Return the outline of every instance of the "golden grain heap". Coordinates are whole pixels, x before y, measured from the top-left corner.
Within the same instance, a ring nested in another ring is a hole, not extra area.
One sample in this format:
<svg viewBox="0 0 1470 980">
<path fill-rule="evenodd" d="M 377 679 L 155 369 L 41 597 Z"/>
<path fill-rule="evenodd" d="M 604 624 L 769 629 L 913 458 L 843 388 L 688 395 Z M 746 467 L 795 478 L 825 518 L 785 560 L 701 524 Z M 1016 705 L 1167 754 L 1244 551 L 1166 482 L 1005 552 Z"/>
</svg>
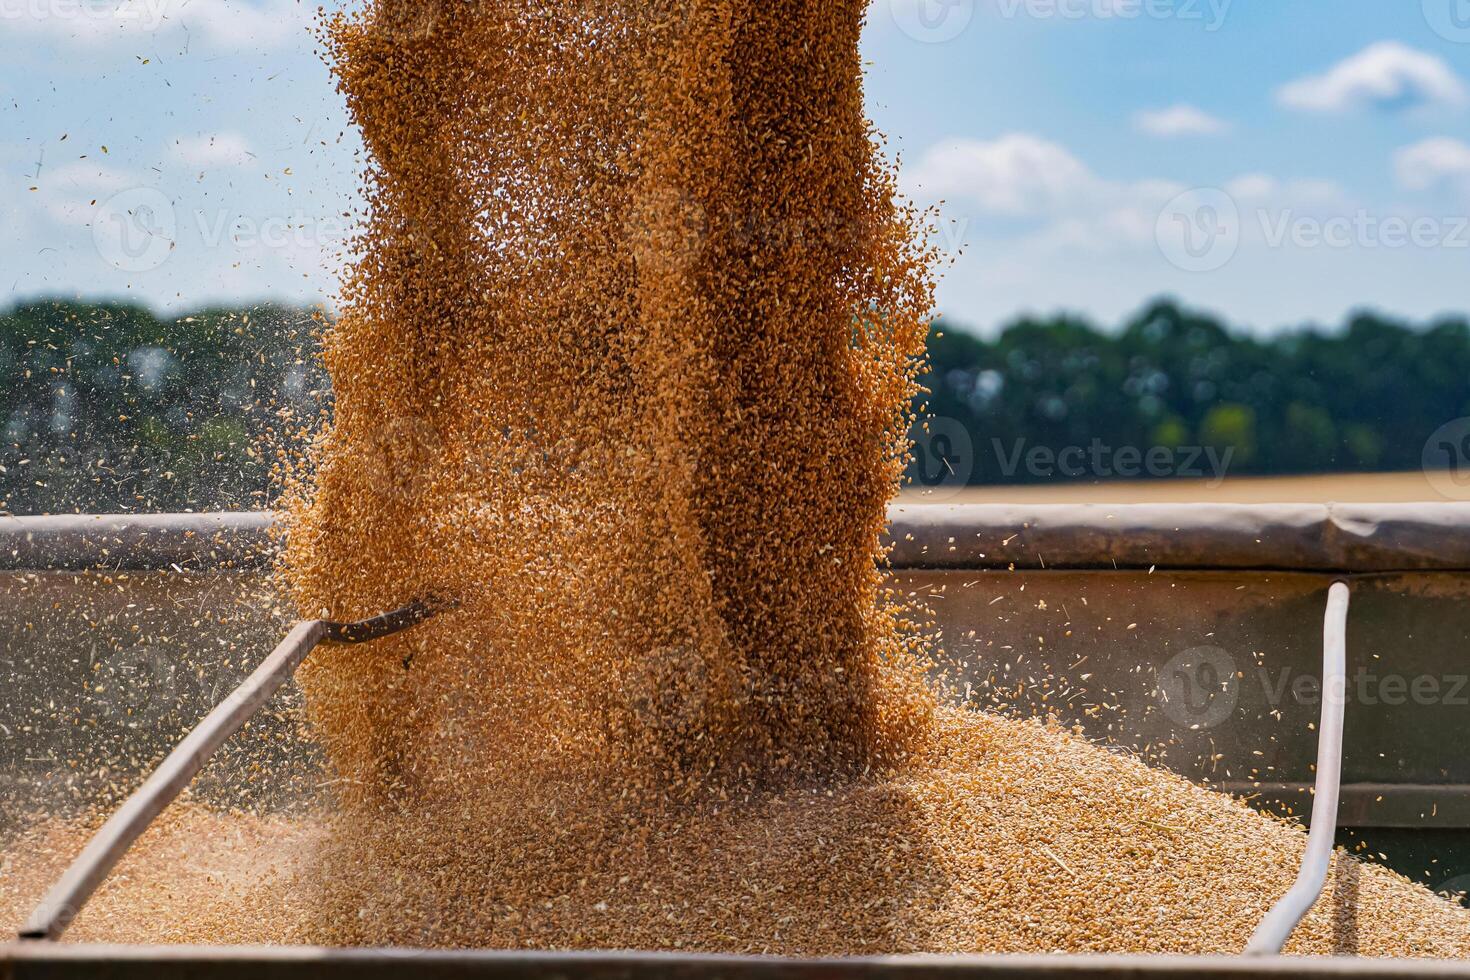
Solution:
<svg viewBox="0 0 1470 980">
<path fill-rule="evenodd" d="M 895 205 L 893 180 L 863 114 L 858 44 L 865 0 L 371 1 L 363 12 L 330 20 L 324 42 L 367 148 L 367 210 L 340 317 L 326 341 L 336 414 L 292 500 L 284 577 L 303 613 L 355 619 L 434 594 L 460 607 L 391 642 L 318 650 L 303 675 L 314 725 L 335 767 L 336 808 L 313 822 L 174 810 L 75 924 L 75 939 L 684 950 L 816 954 L 930 952 L 1240 952 L 1256 922 L 1292 882 L 1306 838 L 1299 830 L 1057 728 L 949 706 L 925 684 L 913 630 L 883 591 L 877 563 L 885 503 L 896 488 L 931 296 L 918 216 Z M 1470 956 L 1470 914 L 1392 873 L 1339 855 L 1327 893 L 1292 941 L 1293 952 Z M 0 906 L 19 915 L 76 846 L 76 831 L 42 824 L 15 849 Z"/>
</svg>

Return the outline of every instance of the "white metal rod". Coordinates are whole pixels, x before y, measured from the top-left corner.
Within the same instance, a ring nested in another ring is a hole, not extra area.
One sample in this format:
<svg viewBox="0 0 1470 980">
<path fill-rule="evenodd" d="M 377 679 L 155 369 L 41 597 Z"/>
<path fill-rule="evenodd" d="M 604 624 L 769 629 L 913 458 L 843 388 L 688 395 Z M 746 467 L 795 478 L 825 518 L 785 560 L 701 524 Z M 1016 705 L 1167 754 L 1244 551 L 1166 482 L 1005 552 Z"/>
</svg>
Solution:
<svg viewBox="0 0 1470 980">
<path fill-rule="evenodd" d="M 100 884 L 156 818 L 178 796 L 221 745 L 247 722 L 293 674 L 308 654 L 327 636 L 331 624 L 317 620 L 299 623 L 238 689 L 210 712 L 96 834 L 32 914 L 20 935 L 24 939 L 55 940 L 65 931 Z"/>
<path fill-rule="evenodd" d="M 1302 865 L 1293 885 L 1260 922 L 1245 950 L 1246 955 L 1279 955 L 1293 931 L 1318 899 L 1324 886 L 1334 847 L 1337 826 L 1346 692 L 1346 624 L 1351 592 L 1346 583 L 1337 582 L 1330 589 L 1324 625 L 1323 694 L 1314 797 L 1308 842 Z"/>
</svg>

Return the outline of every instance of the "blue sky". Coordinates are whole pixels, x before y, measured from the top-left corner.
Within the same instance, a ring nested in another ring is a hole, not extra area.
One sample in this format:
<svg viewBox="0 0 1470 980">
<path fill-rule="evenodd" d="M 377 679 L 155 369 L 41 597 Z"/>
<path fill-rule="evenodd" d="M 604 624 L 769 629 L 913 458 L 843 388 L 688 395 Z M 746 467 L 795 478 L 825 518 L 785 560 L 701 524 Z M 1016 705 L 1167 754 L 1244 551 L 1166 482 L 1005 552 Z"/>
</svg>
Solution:
<svg viewBox="0 0 1470 980">
<path fill-rule="evenodd" d="M 1419 320 L 1469 309 L 1470 216 L 1470 0 L 873 0 L 865 39 L 870 113 L 903 158 L 903 187 L 924 204 L 943 202 L 941 311 L 984 332 L 1024 312 L 1076 311 L 1113 324 L 1150 298 L 1166 292 L 1261 332 L 1308 322 L 1335 323 L 1350 309 L 1368 306 Z M 309 33 L 311 7 L 280 0 L 0 0 L 0 290 L 8 296 L 128 294 L 173 310 L 213 300 L 330 298 L 355 187 L 357 145 Z"/>
</svg>

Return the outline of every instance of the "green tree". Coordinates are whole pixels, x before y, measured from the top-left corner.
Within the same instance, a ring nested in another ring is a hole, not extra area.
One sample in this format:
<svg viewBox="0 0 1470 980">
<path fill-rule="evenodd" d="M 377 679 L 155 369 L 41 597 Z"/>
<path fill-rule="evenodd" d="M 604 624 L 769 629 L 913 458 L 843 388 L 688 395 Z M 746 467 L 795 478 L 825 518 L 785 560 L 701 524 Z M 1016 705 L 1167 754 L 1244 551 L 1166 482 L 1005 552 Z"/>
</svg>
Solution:
<svg viewBox="0 0 1470 980">
<path fill-rule="evenodd" d="M 1202 445 L 1216 449 L 1223 456 L 1228 453 L 1232 465 L 1250 466 L 1256 456 L 1257 437 L 1255 412 L 1248 406 L 1236 403 L 1224 403 L 1213 407 L 1207 413 L 1200 427 L 1200 441 Z"/>
</svg>

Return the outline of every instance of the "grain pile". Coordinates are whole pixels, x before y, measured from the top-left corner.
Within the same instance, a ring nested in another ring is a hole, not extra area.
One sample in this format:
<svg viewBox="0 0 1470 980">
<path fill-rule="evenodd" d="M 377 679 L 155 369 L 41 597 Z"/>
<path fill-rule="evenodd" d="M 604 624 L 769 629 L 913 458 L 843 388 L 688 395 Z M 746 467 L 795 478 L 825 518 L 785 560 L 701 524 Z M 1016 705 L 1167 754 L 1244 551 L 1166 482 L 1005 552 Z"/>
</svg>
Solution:
<svg viewBox="0 0 1470 980">
<path fill-rule="evenodd" d="M 182 810 L 171 811 L 77 921 L 68 939 L 140 942 L 401 944 L 547 948 L 641 948 L 802 954 L 1074 951 L 1239 953 L 1257 919 L 1291 883 L 1305 837 L 1299 830 L 1061 731 L 977 713 L 941 710 L 921 755 L 894 775 L 775 790 L 741 805 L 687 805 L 657 817 L 597 786 L 584 802 L 574 789 L 552 783 L 522 786 L 524 797 L 487 791 L 477 807 L 375 813 L 370 834 L 343 815 L 318 823 Z M 1470 956 L 1470 913 L 1382 868 L 1339 855 L 1323 897 L 1288 946 L 1288 952 L 1453 957 Z M 0 874 L 0 916 L 15 922 L 79 844 L 74 827 L 33 831 Z"/>
<path fill-rule="evenodd" d="M 694 950 L 804 954 L 1038 951 L 1239 952 L 1256 921 L 1290 884 L 1305 844 L 1302 832 L 1057 728 L 944 706 L 920 670 L 919 631 L 884 591 L 875 563 L 885 502 L 896 489 L 931 295 L 916 215 L 893 205 L 893 182 L 861 113 L 860 0 L 633 0 L 441 3 L 374 1 L 359 15 L 333 19 L 324 38 L 368 150 L 368 211 L 341 319 L 327 341 L 336 412 L 294 500 L 284 575 L 302 611 L 354 619 L 429 593 L 457 598 L 462 607 L 392 642 L 319 652 L 303 677 L 315 723 L 339 776 L 340 807 L 312 824 L 182 810 L 152 834 L 155 856 L 216 826 L 242 842 L 163 873 L 137 854 L 75 927 L 76 939 Z M 1293 941 L 1295 951 L 1456 957 L 1470 954 L 1470 913 L 1391 873 L 1340 856 L 1328 894 Z M 0 909 L 18 913 L 60 862 L 75 830 L 41 826 L 0 883 Z"/>
</svg>

